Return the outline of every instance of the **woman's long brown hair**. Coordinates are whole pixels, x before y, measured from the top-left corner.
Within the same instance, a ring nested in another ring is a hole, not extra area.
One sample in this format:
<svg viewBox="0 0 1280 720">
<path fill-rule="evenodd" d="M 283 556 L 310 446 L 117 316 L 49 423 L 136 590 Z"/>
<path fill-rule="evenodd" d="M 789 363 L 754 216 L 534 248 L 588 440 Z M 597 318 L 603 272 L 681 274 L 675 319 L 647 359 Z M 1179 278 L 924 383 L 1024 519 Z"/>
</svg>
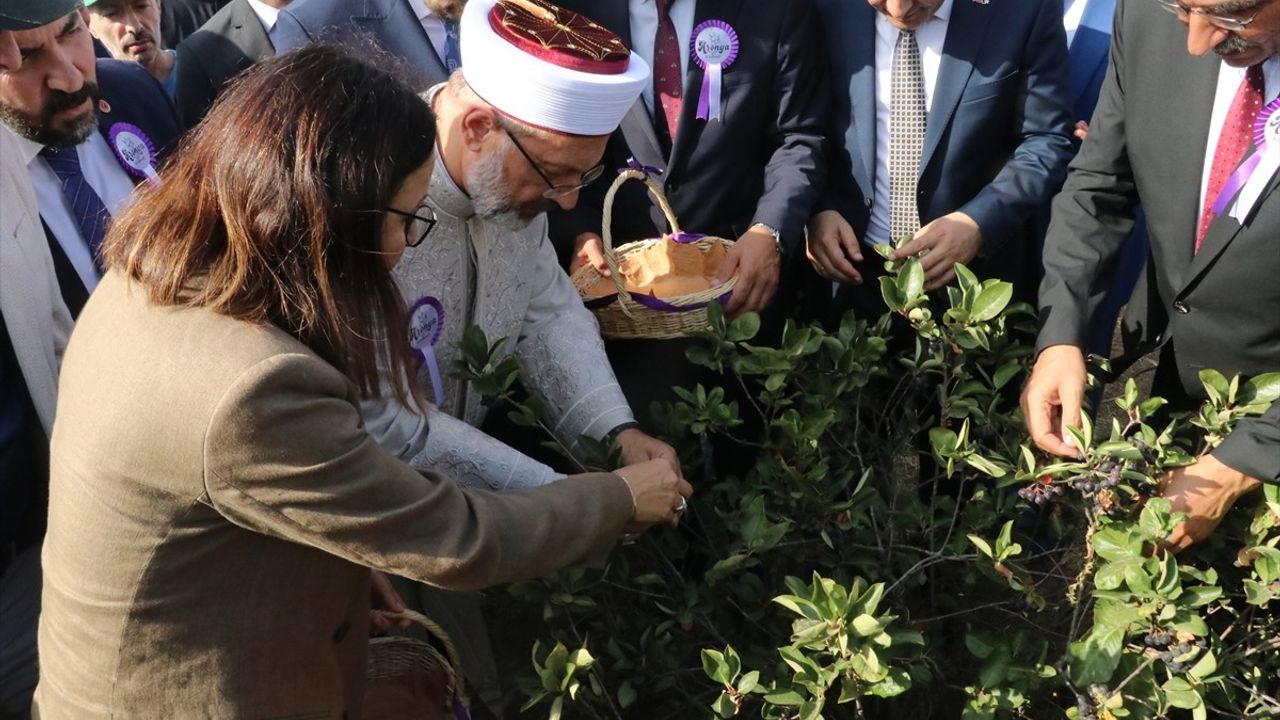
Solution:
<svg viewBox="0 0 1280 720">
<path fill-rule="evenodd" d="M 115 220 L 103 247 L 105 264 L 143 286 L 153 304 L 203 307 L 251 323 L 271 323 L 291 334 L 351 379 L 366 396 L 377 396 L 384 367 L 399 402 L 421 406 L 421 392 L 408 373 L 411 361 L 404 301 L 380 252 L 383 211 L 407 176 L 430 159 L 435 140 L 434 116 L 427 104 L 393 74 L 341 47 L 318 45 L 267 60 L 246 71 L 217 101 L 204 121 L 186 137 L 170 163 L 161 172 L 162 186 L 144 189 L 137 201 Z"/>
</svg>

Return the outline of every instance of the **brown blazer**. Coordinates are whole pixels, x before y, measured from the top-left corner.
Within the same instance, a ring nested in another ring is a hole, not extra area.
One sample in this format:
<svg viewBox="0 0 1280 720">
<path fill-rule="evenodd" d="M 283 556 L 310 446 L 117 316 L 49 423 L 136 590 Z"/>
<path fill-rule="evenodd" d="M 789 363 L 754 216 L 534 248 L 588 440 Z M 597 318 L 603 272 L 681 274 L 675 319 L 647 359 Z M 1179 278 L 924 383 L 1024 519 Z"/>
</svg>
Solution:
<svg viewBox="0 0 1280 720">
<path fill-rule="evenodd" d="M 81 314 L 65 357 L 52 446 L 49 527 L 43 553 L 45 579 L 39 636 L 41 667 L 35 715 L 46 720 L 108 718 L 358 718 L 361 705 L 369 604 L 369 566 L 450 589 L 472 589 L 543 574 L 608 548 L 633 514 L 626 484 L 614 475 L 579 476 L 532 490 L 495 494 L 461 489 L 445 477 L 419 474 L 380 449 L 362 429 L 356 388 L 332 366 L 277 328 L 251 325 L 203 310 L 155 307 L 114 272 L 105 278 Z"/>
</svg>

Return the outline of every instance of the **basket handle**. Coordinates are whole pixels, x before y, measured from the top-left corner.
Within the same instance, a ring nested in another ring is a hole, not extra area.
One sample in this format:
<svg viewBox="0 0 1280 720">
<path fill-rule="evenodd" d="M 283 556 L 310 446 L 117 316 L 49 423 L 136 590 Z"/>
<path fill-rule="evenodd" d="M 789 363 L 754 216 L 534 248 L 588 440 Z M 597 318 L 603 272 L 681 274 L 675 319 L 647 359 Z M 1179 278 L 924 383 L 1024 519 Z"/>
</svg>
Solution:
<svg viewBox="0 0 1280 720">
<path fill-rule="evenodd" d="M 610 271 L 611 277 L 620 299 L 629 301 L 631 297 L 625 289 L 614 251 L 611 229 L 614 199 L 621 186 L 629 180 L 639 180 L 645 184 L 650 195 L 656 200 L 668 223 L 671 234 L 677 234 L 681 232 L 678 222 L 670 205 L 661 188 L 646 172 L 629 167 L 621 170 L 606 194 L 603 205 L 602 234 L 605 261 Z M 625 314 L 632 315 L 625 302 L 621 306 Z"/>
<path fill-rule="evenodd" d="M 377 615 L 392 620 L 408 619 L 422 627 L 430 634 L 439 640 L 445 649 L 451 666 L 454 683 L 453 691 L 457 699 L 466 707 L 470 704 L 465 688 L 465 679 L 460 655 L 452 640 L 444 629 L 429 618 L 422 614 L 409 609 L 397 613 L 379 610 L 370 611 Z"/>
</svg>

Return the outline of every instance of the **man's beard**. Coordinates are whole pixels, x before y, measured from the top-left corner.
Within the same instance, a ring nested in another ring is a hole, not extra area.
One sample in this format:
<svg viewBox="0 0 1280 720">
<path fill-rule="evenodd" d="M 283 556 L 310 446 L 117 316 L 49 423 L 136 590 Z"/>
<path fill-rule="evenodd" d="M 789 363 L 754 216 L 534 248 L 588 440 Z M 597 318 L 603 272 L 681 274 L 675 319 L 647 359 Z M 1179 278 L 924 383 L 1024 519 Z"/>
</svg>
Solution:
<svg viewBox="0 0 1280 720">
<path fill-rule="evenodd" d="M 97 117 L 92 108 L 84 117 L 75 121 L 69 127 L 54 127 L 54 115 L 61 111 L 82 105 L 87 99 L 95 103 L 99 96 L 99 87 L 94 83 L 86 80 L 82 88 L 74 93 L 52 90 L 38 117 L 0 101 L 0 120 L 20 136 L 44 146 L 59 147 L 72 147 L 81 143 L 89 137 L 97 125 Z"/>
<path fill-rule="evenodd" d="M 426 5 L 429 10 L 447 20 L 456 22 L 460 20 L 462 14 L 464 9 L 466 0 L 426 0 Z"/>
<path fill-rule="evenodd" d="M 545 199 L 517 205 L 513 201 L 507 188 L 508 182 L 505 176 L 505 159 L 510 148 L 510 141 L 504 137 L 502 145 L 494 151 L 478 159 L 466 173 L 466 186 L 477 216 L 504 229 L 513 231 L 525 228 L 531 220 L 550 209 L 552 203 Z"/>
</svg>

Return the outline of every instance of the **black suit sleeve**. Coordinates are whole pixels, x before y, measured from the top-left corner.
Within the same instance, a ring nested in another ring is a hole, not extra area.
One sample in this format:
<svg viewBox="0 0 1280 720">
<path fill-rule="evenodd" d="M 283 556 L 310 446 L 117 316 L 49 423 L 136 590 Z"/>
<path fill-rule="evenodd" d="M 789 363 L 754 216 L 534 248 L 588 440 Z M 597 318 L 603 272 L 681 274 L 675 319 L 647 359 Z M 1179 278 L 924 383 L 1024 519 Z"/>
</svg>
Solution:
<svg viewBox="0 0 1280 720">
<path fill-rule="evenodd" d="M 1236 428 L 1212 454 L 1225 465 L 1252 478 L 1271 483 L 1280 483 L 1280 401 L 1276 401 L 1264 416 L 1243 420 Z"/>
<path fill-rule="evenodd" d="M 775 90 L 776 118 L 773 130 L 777 146 L 765 167 L 764 191 L 757 204 L 752 223 L 763 223 L 779 230 L 788 249 L 792 249 L 802 242 L 804 228 L 823 191 L 827 173 L 827 157 L 826 124 L 831 102 L 824 37 L 817 22 L 817 13 L 811 0 L 793 0 L 787 3 L 779 38 Z"/>
<path fill-rule="evenodd" d="M 203 59 L 190 43 L 200 35 L 198 33 L 177 47 L 177 56 L 174 104 L 179 117 L 184 127 L 192 127 L 202 119 L 212 104 L 220 88 L 214 84 Z"/>
<path fill-rule="evenodd" d="M 1043 256 L 1044 276 L 1039 295 L 1041 328 L 1036 351 L 1059 344 L 1086 347 L 1089 320 L 1109 289 L 1112 273 L 1107 270 L 1116 263 L 1121 247 L 1133 228 L 1138 198 L 1126 142 L 1124 70 L 1126 59 L 1123 27 L 1126 0 L 1120 0 L 1117 7 L 1110 62 L 1088 137 L 1072 164 L 1063 191 L 1055 198 Z"/>
</svg>

